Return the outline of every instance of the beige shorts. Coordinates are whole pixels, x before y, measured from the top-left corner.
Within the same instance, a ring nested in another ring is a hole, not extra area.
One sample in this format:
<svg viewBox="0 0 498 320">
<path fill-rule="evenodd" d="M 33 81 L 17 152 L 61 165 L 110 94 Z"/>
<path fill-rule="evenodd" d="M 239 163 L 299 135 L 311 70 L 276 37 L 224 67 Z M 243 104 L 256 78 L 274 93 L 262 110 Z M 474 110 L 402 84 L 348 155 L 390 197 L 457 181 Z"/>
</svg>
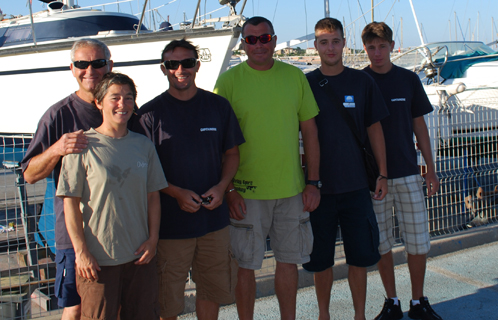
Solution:
<svg viewBox="0 0 498 320">
<path fill-rule="evenodd" d="M 237 264 L 231 253 L 230 244 L 229 229 L 227 227 L 198 238 L 165 240 L 159 240 L 157 251 L 157 269 L 159 276 L 159 292 L 160 314 L 162 318 L 174 317 L 184 311 L 184 298 L 185 286 L 189 271 L 192 267 L 192 278 L 196 285 L 196 299 L 211 301 L 221 304 L 229 304 L 235 301 L 234 295 L 237 278 Z"/>
<path fill-rule="evenodd" d="M 430 249 L 430 240 L 428 226 L 428 217 L 425 202 L 425 198 L 422 187 L 423 179 L 419 174 L 410 176 L 388 180 L 388 193 L 382 201 L 372 200 L 378 223 L 380 240 L 379 251 L 382 255 L 390 251 L 395 243 L 393 233 L 393 222 L 395 213 L 398 220 L 400 230 L 400 234 L 404 242 L 406 252 L 413 255 L 427 254 Z"/>
<path fill-rule="evenodd" d="M 292 197 L 274 200 L 262 200 L 244 199 L 247 211 L 246 217 L 242 220 L 231 219 L 230 233 L 233 252 L 241 268 L 256 270 L 261 268 L 266 248 L 266 237 L 270 235 L 270 245 L 275 257 L 278 262 L 293 264 L 302 264 L 309 261 L 313 243 L 313 236 L 308 212 L 303 211 L 302 193 Z"/>
</svg>

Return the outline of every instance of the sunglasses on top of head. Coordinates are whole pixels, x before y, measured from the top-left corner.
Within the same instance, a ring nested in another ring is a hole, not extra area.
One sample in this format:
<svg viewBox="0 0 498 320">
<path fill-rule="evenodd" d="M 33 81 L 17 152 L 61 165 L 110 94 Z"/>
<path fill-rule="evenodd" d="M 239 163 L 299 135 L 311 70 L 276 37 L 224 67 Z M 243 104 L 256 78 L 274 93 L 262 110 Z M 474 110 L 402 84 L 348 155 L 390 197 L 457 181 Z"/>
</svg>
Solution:
<svg viewBox="0 0 498 320">
<path fill-rule="evenodd" d="M 276 35 L 266 34 L 262 34 L 264 35 L 256 36 L 250 35 L 244 38 L 245 43 L 252 45 L 255 45 L 259 38 L 259 41 L 263 44 L 269 43 L 273 38 Z"/>
<path fill-rule="evenodd" d="M 88 61 L 74 61 L 73 64 L 76 68 L 81 69 L 87 69 L 90 64 L 94 69 L 99 69 L 107 65 L 108 61 L 109 60 L 103 59 L 96 59 L 98 60 Z"/>
<path fill-rule="evenodd" d="M 177 70 L 181 64 L 183 69 L 184 68 L 191 68 L 195 67 L 197 63 L 197 59 L 195 58 L 188 58 L 180 61 L 176 60 L 165 60 L 165 61 L 161 63 L 166 69 L 171 70 Z"/>
</svg>

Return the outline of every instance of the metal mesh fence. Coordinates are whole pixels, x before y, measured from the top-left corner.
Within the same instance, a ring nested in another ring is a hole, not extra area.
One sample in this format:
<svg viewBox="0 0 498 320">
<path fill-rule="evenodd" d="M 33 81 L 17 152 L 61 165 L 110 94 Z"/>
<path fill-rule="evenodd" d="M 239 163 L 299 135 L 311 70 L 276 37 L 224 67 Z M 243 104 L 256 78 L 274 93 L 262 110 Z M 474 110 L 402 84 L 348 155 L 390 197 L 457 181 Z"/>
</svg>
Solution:
<svg viewBox="0 0 498 320">
<path fill-rule="evenodd" d="M 444 235 L 497 222 L 498 180 L 498 162 L 497 158 L 498 138 L 498 89 L 482 90 L 467 91 L 451 98 L 436 108 L 426 119 L 433 146 L 433 152 L 441 185 L 437 195 L 427 199 L 430 232 L 432 237 Z M 26 184 L 20 172 L 19 163 L 30 140 L 30 135 L 9 136 L 0 134 L 1 150 L 0 186 L 3 197 L 0 202 L 0 274 L 1 278 L 0 319 L 23 319 L 40 317 L 57 308 L 57 301 L 54 294 L 55 265 L 53 196 L 54 182 L 46 179 L 33 185 Z M 269 240 L 262 270 L 257 273 L 257 277 L 272 277 L 275 265 Z M 336 253 L 337 259 L 345 256 L 339 232 Z M 400 246 L 404 243 L 397 227 L 393 231 Z M 187 286 L 187 294 L 196 287 L 189 279 Z M 421 174 L 425 171 L 423 161 L 420 155 Z M 394 226 L 397 220 L 393 214 Z"/>
<path fill-rule="evenodd" d="M 429 130 L 437 134 L 435 154 L 437 171 L 441 179 L 441 188 L 437 195 L 428 200 L 430 231 L 433 236 L 451 233 L 466 229 L 497 222 L 496 205 L 498 198 L 498 161 L 497 157 L 498 137 L 498 89 L 471 89 L 450 99 L 434 111 L 428 122 Z"/>
<path fill-rule="evenodd" d="M 46 179 L 34 185 L 26 184 L 21 173 L 19 163 L 31 139 L 31 135 L 0 135 L 0 158 L 2 165 L 0 169 L 0 191 L 3 195 L 0 204 L 0 275 L 1 279 L 0 312 L 0 319 L 26 319 L 47 314 L 47 310 L 55 309 L 57 301 L 54 297 L 55 266 L 52 252 L 42 243 L 39 224 L 41 213 L 47 218 L 53 218 L 53 214 L 42 210 L 44 201 L 50 202 L 54 199 L 45 199 L 47 184 Z"/>
</svg>

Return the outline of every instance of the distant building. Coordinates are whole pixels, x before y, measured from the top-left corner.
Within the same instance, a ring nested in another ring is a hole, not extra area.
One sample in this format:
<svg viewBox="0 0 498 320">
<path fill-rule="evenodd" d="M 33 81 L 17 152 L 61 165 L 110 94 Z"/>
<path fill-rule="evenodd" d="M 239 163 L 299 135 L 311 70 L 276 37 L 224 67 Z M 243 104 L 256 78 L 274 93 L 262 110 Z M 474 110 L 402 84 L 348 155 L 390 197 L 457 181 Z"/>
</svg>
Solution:
<svg viewBox="0 0 498 320">
<path fill-rule="evenodd" d="M 311 47 L 310 47 L 306 49 L 306 55 L 317 55 L 318 53 L 316 49 L 317 48 Z"/>
<path fill-rule="evenodd" d="M 287 55 L 292 54 L 296 52 L 296 50 L 292 48 L 283 48 L 285 49 L 277 50 L 274 52 L 278 55 Z"/>
</svg>

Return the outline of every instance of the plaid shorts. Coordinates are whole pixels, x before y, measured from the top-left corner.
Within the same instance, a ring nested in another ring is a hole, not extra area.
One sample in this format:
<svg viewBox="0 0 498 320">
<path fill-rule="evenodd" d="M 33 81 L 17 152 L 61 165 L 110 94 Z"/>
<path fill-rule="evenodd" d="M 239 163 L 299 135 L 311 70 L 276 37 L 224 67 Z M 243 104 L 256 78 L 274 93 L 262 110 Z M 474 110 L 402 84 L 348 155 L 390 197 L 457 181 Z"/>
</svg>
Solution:
<svg viewBox="0 0 498 320">
<path fill-rule="evenodd" d="M 392 248 L 394 244 L 393 227 L 394 215 L 395 213 L 399 223 L 400 234 L 404 241 L 406 252 L 412 255 L 418 255 L 427 254 L 430 249 L 430 240 L 428 226 L 428 218 L 425 203 L 425 198 L 422 187 L 423 179 L 419 174 L 410 176 L 388 180 L 388 193 L 382 201 L 372 200 L 378 223 L 380 239 L 379 251 L 382 255 L 388 253 Z"/>
</svg>

